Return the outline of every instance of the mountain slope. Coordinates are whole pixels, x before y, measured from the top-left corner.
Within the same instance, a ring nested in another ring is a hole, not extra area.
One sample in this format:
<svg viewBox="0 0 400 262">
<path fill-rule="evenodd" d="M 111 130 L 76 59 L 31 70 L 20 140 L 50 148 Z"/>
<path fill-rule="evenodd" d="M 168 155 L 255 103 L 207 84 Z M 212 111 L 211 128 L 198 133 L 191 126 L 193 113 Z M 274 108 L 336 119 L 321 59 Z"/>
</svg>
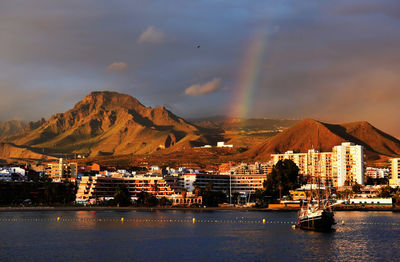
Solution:
<svg viewBox="0 0 400 262">
<path fill-rule="evenodd" d="M 0 137 L 11 136 L 9 135 L 14 135 L 22 131 L 27 125 L 27 124 L 21 121 L 16 120 L 12 120 L 10 121 L 0 122 Z"/>
<path fill-rule="evenodd" d="M 310 119 L 305 119 L 292 127 L 275 136 L 268 139 L 263 143 L 254 147 L 245 153 L 248 157 L 259 159 L 264 159 L 269 158 L 270 154 L 277 153 L 284 153 L 285 151 L 292 150 L 296 152 L 307 152 L 308 149 L 314 148 L 320 151 L 331 151 L 333 146 L 341 144 L 343 142 L 348 141 L 365 146 L 366 160 L 375 160 L 383 156 L 395 156 L 400 155 L 400 141 L 393 137 L 374 127 L 367 122 L 359 122 L 347 123 L 339 125 L 333 124 L 329 124 Z"/>
<path fill-rule="evenodd" d="M 260 131 L 262 130 L 275 131 L 287 128 L 299 122 L 299 120 L 285 119 L 279 119 L 257 118 L 252 118 L 248 119 L 242 118 L 235 118 L 223 116 L 215 116 L 212 117 L 196 119 L 192 122 L 198 126 L 206 128 L 218 129 L 226 131 Z"/>
<path fill-rule="evenodd" d="M 52 157 L 46 156 L 39 153 L 37 153 L 27 148 L 23 147 L 16 146 L 12 144 L 8 143 L 4 143 L 0 142 L 0 159 L 12 160 L 15 159 L 33 159 L 38 160 L 49 159 L 53 159 Z"/>
<path fill-rule="evenodd" d="M 137 153 L 151 153 L 159 149 L 172 147 L 177 144 L 191 143 L 204 139 L 203 135 L 197 127 L 178 117 L 163 107 L 149 108 L 143 105 L 136 99 L 128 95 L 106 91 L 101 92 L 93 92 L 76 104 L 74 108 L 64 113 L 56 114 L 36 128 L 10 138 L 9 140 L 18 145 L 48 150 L 46 151 L 80 153 L 94 155 L 109 155 Z"/>
</svg>

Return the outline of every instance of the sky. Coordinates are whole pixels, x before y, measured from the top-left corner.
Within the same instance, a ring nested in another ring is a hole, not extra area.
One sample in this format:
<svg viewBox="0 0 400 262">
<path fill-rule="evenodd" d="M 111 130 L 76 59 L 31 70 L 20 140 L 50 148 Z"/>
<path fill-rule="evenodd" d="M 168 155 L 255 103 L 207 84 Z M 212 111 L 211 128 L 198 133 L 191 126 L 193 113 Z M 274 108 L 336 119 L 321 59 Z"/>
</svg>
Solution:
<svg viewBox="0 0 400 262">
<path fill-rule="evenodd" d="M 399 0 L 353 0 L 321 1 L 255 0 L 249 1 L 229 0 L 195 1 L 179 0 L 159 1 L 113 0 L 1 0 L 0 8 L 0 121 L 15 119 L 24 120 L 35 120 L 68 110 L 77 102 L 92 91 L 111 90 L 132 95 L 148 107 L 165 106 L 179 116 L 190 119 L 209 116 L 224 115 L 243 117 L 289 118 L 312 118 L 328 122 L 339 123 L 365 120 L 393 135 L 400 137 L 399 99 L 400 95 L 400 6 Z"/>
</svg>

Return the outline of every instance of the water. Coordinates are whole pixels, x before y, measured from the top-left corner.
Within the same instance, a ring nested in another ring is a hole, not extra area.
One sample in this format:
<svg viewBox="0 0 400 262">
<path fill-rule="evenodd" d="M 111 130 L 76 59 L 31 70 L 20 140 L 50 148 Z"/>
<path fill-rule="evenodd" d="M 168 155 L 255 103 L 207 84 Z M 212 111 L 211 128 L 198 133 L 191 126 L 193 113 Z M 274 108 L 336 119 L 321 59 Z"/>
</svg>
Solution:
<svg viewBox="0 0 400 262">
<path fill-rule="evenodd" d="M 345 221 L 344 225 L 337 223 L 335 232 L 327 233 L 320 233 L 297 230 L 293 230 L 291 226 L 296 219 L 296 212 L 261 212 L 227 211 L 202 212 L 164 211 L 147 212 L 143 211 L 68 211 L 52 212 L 0 212 L 0 261 L 7 261 L 290 261 L 303 260 L 326 261 L 397 261 L 400 256 L 400 213 L 384 212 L 335 212 L 337 222 Z M 194 216 L 197 223 L 191 222 Z M 120 222 L 123 216 L 125 222 Z M 261 222 L 265 217 L 266 223 Z"/>
</svg>

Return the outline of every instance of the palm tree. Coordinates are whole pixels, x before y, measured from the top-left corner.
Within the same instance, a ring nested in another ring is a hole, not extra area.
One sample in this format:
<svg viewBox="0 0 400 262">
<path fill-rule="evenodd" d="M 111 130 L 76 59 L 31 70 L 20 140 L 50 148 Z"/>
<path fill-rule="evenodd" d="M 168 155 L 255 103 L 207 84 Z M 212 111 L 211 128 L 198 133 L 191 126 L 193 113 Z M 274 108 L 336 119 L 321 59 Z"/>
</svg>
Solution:
<svg viewBox="0 0 400 262">
<path fill-rule="evenodd" d="M 186 204 L 187 189 L 185 188 L 183 188 L 181 192 L 181 196 L 182 194 L 184 204 Z"/>
<path fill-rule="evenodd" d="M 193 192 L 197 198 L 199 196 L 201 192 L 201 188 L 197 185 L 194 185 L 194 189 Z"/>
<path fill-rule="evenodd" d="M 154 196 L 158 196 L 157 195 L 159 191 L 158 182 L 157 180 L 154 180 L 154 184 L 152 184 L 152 188 L 154 192 L 153 191 Z"/>
</svg>

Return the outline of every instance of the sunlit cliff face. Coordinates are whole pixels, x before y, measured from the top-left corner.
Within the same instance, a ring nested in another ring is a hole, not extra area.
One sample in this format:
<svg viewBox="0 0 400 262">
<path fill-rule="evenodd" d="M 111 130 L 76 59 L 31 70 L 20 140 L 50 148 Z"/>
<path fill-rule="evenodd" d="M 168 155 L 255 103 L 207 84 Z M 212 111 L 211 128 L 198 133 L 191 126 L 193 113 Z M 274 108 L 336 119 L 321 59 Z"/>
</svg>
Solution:
<svg viewBox="0 0 400 262">
<path fill-rule="evenodd" d="M 244 117 L 311 117 L 326 121 L 340 122 L 366 120 L 396 136 L 400 135 L 400 125 L 397 114 L 400 78 L 398 72 L 400 68 L 400 10 L 397 0 L 380 1 L 376 0 L 323 2 L 267 1 L 236 2 L 228 1 L 203 1 L 191 2 L 180 0 L 152 2 L 144 1 L 117 1 L 100 3 L 96 1 L 61 1 L 41 0 L 33 2 L 4 0 L 0 9 L 0 120 L 19 119 L 36 120 L 71 108 L 74 103 L 92 90 L 113 90 L 130 94 L 149 106 L 164 105 L 177 114 L 186 117 L 239 114 Z"/>
</svg>

